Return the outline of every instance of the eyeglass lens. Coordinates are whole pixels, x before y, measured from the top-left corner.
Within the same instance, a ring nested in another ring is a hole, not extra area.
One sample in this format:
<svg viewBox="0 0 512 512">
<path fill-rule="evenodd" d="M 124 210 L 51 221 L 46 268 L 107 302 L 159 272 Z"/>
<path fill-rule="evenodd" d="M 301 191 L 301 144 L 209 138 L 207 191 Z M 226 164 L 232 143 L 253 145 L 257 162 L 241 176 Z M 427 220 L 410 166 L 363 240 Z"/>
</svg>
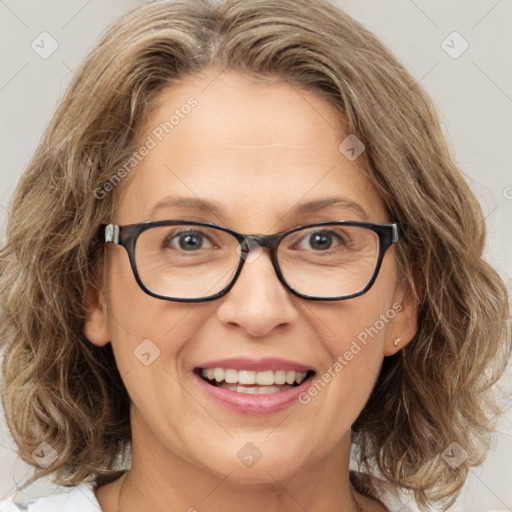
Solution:
<svg viewBox="0 0 512 512">
<path fill-rule="evenodd" d="M 153 227 L 140 232 L 135 249 L 135 260 L 139 277 L 146 288 L 155 294 L 171 298 L 192 299 L 203 298 L 217 294 L 229 285 L 235 274 L 240 262 L 240 244 L 234 236 L 218 228 L 190 225 L 161 226 Z M 374 231 L 360 226 L 331 225 L 307 227 L 290 233 L 281 240 L 277 252 L 279 266 L 286 282 L 300 294 L 324 298 L 351 295 L 364 289 L 372 277 L 377 264 L 379 252 L 379 237 Z"/>
</svg>

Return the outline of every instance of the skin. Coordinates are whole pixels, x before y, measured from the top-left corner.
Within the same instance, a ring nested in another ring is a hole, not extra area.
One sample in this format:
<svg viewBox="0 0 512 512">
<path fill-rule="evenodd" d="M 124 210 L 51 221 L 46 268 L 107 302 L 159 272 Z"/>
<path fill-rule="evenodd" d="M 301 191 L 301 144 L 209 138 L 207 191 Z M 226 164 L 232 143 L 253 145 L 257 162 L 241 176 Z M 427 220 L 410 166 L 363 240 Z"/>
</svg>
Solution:
<svg viewBox="0 0 512 512">
<path fill-rule="evenodd" d="M 255 511 L 282 512 L 333 510 L 357 511 L 349 481 L 350 429 L 368 399 L 384 358 L 402 348 L 416 333 L 416 309 L 408 289 L 398 282 L 394 248 L 387 251 L 377 280 L 366 294 L 346 301 L 314 302 L 295 297 L 278 281 L 266 250 L 244 268 L 232 290 L 220 299 L 204 303 L 188 304 L 159 300 L 144 293 L 135 282 L 125 249 L 108 243 L 105 299 L 90 298 L 85 334 L 94 345 L 112 344 L 119 370 L 132 401 L 131 416 L 133 451 L 131 470 L 120 479 L 95 491 L 103 511 L 167 510 Z M 370 222 L 390 222 L 384 203 L 363 172 L 362 157 L 350 162 L 337 148 L 346 137 L 337 110 L 322 98 L 284 82 L 260 85 L 236 73 L 200 75 L 162 91 L 160 105 L 144 126 L 141 142 L 192 95 L 199 103 L 138 165 L 123 187 L 113 223 L 126 224 L 165 219 L 191 219 L 221 224 L 243 233 L 275 233 L 298 225 L 333 220 L 363 220 L 359 211 L 348 206 L 332 206 L 300 216 L 288 215 L 293 205 L 340 195 L 362 206 Z M 396 302 L 403 308 L 307 406 L 299 403 L 279 413 L 258 417 L 235 413 L 213 403 L 199 387 L 191 371 L 203 361 L 239 356 L 287 358 L 310 365 L 321 375 L 365 328 L 371 325 Z M 151 213 L 156 203 L 171 195 L 217 201 L 223 210 L 219 216 L 171 206 Z M 133 356 L 137 346 L 148 337 L 161 350 L 160 356 L 148 367 Z M 235 455 L 248 442 L 255 444 L 263 457 L 248 469 Z M 384 510 L 375 500 L 356 495 L 360 507 L 365 511 Z M 398 348 L 392 344 L 396 337 L 403 339 Z"/>
</svg>

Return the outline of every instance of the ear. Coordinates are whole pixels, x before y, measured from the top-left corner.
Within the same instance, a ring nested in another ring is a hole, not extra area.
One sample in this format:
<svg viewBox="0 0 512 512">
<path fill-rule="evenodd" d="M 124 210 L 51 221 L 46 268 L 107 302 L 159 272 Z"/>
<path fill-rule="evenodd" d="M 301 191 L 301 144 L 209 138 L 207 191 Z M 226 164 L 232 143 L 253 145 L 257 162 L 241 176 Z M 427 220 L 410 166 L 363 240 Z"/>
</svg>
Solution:
<svg viewBox="0 0 512 512">
<path fill-rule="evenodd" d="M 401 284 L 398 285 L 394 295 L 393 305 L 392 308 L 396 313 L 387 327 L 384 351 L 384 356 L 389 356 L 395 354 L 410 342 L 417 332 L 417 320 L 419 303 L 418 303 L 412 279 L 406 277 Z"/>
<path fill-rule="evenodd" d="M 110 342 L 111 338 L 108 323 L 108 316 L 104 298 L 103 292 L 96 287 L 94 283 L 89 283 L 86 292 L 84 300 L 84 305 L 87 316 L 83 331 L 86 338 L 95 345 L 99 346 L 103 346 Z"/>
</svg>

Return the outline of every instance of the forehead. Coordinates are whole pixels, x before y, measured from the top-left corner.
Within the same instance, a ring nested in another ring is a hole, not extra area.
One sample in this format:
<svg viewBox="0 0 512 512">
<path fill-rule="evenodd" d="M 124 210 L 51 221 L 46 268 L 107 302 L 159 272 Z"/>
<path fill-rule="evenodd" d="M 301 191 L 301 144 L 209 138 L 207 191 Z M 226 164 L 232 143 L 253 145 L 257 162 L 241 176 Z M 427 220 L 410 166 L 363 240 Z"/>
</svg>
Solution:
<svg viewBox="0 0 512 512">
<path fill-rule="evenodd" d="M 348 135 L 344 131 L 340 112 L 324 99 L 311 92 L 285 82 L 261 84 L 239 74 L 223 73 L 219 75 L 198 77 L 173 85 L 160 93 L 159 104 L 142 128 L 138 144 L 149 148 L 137 164 L 122 192 L 117 222 L 123 223 L 140 222 L 165 218 L 199 218 L 236 227 L 248 229 L 248 223 L 261 232 L 304 203 L 337 197 L 343 200 L 329 206 L 332 215 L 361 220 L 354 208 L 347 207 L 349 203 L 360 205 L 371 221 L 386 221 L 385 205 L 367 177 L 361 158 L 351 161 L 338 148 Z M 215 204 L 208 219 L 208 206 L 202 212 L 188 208 L 194 201 L 174 201 L 178 198 L 194 199 L 196 203 Z M 156 204 L 165 204 L 166 208 L 155 209 Z"/>
</svg>

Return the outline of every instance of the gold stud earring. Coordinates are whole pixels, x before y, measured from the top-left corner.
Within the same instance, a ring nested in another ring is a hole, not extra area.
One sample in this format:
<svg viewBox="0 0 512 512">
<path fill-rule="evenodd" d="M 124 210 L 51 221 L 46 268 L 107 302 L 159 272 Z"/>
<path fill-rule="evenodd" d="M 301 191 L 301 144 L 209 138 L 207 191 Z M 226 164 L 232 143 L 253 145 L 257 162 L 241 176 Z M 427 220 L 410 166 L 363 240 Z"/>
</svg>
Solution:
<svg viewBox="0 0 512 512">
<path fill-rule="evenodd" d="M 395 339 L 393 343 L 396 348 L 399 345 L 402 340 L 402 339 L 398 337 L 396 338 Z"/>
</svg>

